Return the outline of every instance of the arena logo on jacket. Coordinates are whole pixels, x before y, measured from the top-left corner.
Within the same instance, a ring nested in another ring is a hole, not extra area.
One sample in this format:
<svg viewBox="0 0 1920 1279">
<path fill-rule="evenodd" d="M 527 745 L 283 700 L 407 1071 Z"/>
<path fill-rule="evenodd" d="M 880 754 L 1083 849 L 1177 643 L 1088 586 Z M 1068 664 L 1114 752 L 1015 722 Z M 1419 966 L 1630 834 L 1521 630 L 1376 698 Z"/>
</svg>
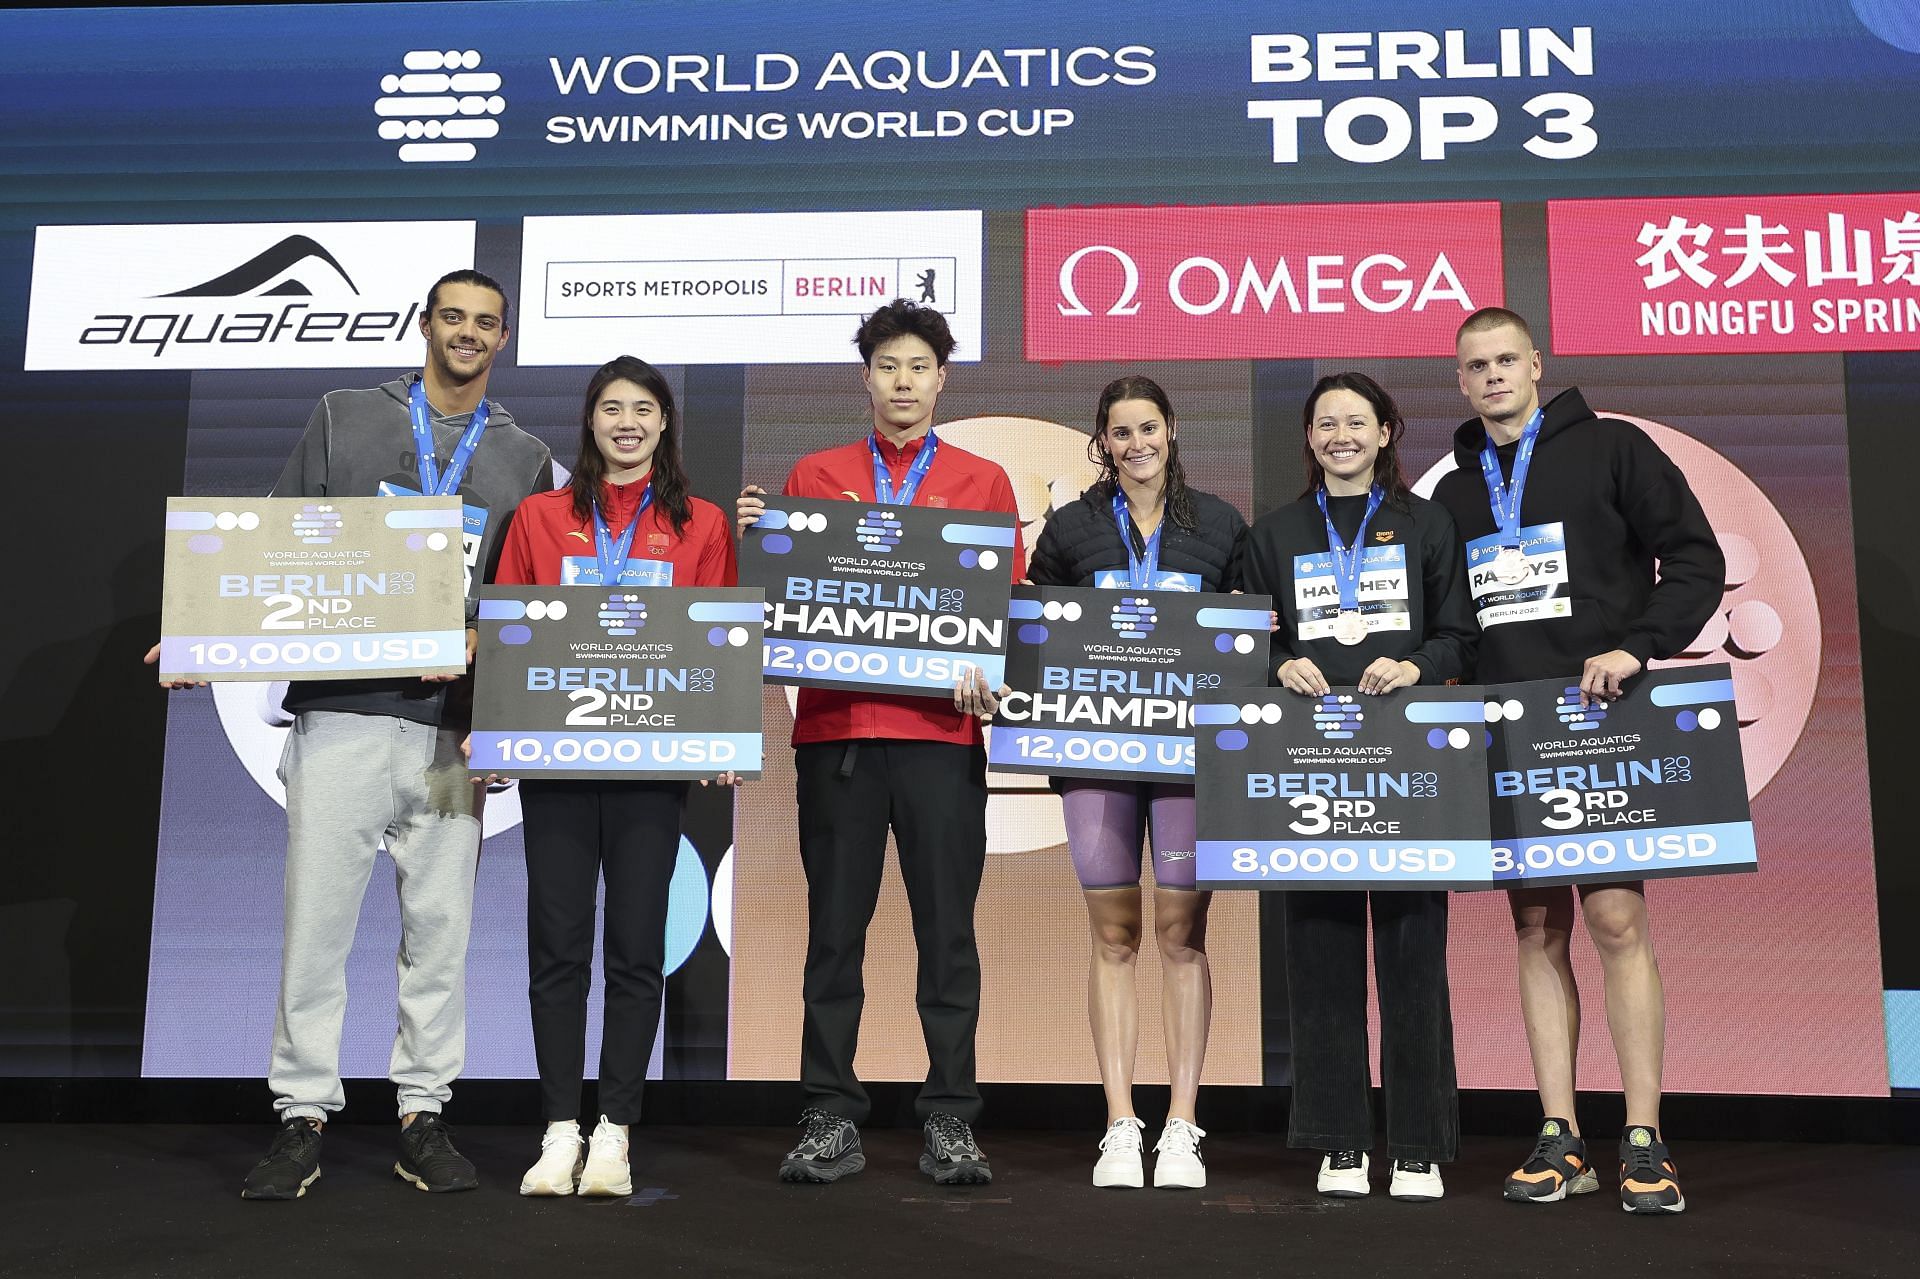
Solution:
<svg viewBox="0 0 1920 1279">
<path fill-rule="evenodd" d="M 1358 587 L 1359 610 L 1368 632 L 1410 630 L 1410 589 L 1405 545 L 1369 545 L 1362 549 Z M 1339 582 L 1332 553 L 1323 551 L 1293 557 L 1293 570 L 1297 637 L 1301 640 L 1333 639 L 1340 610 Z"/>
</svg>

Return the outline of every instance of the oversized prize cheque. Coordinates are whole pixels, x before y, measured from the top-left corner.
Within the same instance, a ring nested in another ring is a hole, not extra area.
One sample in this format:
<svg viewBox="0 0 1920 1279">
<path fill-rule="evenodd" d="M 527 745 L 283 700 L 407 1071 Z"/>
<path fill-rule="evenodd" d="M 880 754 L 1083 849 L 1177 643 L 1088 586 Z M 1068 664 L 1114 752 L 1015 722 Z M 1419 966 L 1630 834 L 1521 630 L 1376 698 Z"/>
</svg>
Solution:
<svg viewBox="0 0 1920 1279">
<path fill-rule="evenodd" d="M 668 780 L 709 778 L 725 771 L 755 777 L 762 767 L 760 650 L 761 591 L 736 588 L 487 587 L 481 591 L 470 768 L 474 774 L 556 779 L 622 778 Z"/>
<path fill-rule="evenodd" d="M 764 674 L 768 682 L 844 690 L 945 697 L 971 668 L 979 668 L 994 689 L 1003 683 L 1016 530 L 1014 515 L 912 506 L 767 496 L 765 513 L 743 535 L 739 564 L 741 581 L 766 590 Z"/>
<path fill-rule="evenodd" d="M 1264 683 L 1271 602 L 1268 597 L 1159 590 L 1015 587 L 1008 607 L 1012 631 L 1005 678 L 1012 691 L 1001 702 L 989 739 L 989 764 L 1002 771 L 1100 779 L 1190 781 L 1194 773 L 1194 739 L 1189 711 L 1198 691 Z"/>
<path fill-rule="evenodd" d="M 1492 886 L 1487 789 L 1486 727 L 1480 689 L 1419 685 L 1372 697 L 1347 687 L 1313 698 L 1276 688 L 1210 690 L 1197 694 L 1194 709 L 1198 830 L 1196 876 L 1201 888 L 1350 889 L 1484 889 Z"/>
<path fill-rule="evenodd" d="M 459 674 L 466 672 L 462 511 L 458 498 L 176 498 L 169 498 L 165 520 L 163 600 L 158 680 L 265 681 Z"/>
<path fill-rule="evenodd" d="M 1494 734 L 1489 758 L 1494 879 L 1504 886 L 1603 882 L 1758 870 L 1730 666 L 1715 664 L 1655 670 L 1630 680 L 1621 698 L 1583 708 L 1574 678 L 1487 686 L 1485 712 Z"/>
</svg>

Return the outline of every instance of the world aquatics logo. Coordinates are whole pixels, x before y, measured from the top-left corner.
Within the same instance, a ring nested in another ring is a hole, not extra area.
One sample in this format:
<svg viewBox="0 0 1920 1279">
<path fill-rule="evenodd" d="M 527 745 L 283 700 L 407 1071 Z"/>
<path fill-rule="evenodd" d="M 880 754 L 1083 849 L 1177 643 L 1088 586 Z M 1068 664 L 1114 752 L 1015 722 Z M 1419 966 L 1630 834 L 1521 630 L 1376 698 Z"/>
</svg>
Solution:
<svg viewBox="0 0 1920 1279">
<path fill-rule="evenodd" d="M 478 70 L 483 59 L 479 50 L 463 50 L 413 50 L 403 54 L 404 73 L 383 75 L 379 85 L 382 95 L 374 103 L 380 139 L 399 143 L 396 156 L 404 163 L 456 163 L 474 160 L 478 142 L 499 135 L 498 117 L 507 109 L 499 74 Z"/>
</svg>

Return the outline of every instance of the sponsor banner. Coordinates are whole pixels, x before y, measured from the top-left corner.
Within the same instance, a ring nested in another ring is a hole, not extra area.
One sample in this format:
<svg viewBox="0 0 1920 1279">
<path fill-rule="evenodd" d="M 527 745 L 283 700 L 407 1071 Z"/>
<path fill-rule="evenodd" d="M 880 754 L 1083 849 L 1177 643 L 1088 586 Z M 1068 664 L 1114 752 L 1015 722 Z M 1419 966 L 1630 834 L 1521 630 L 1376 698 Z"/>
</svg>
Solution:
<svg viewBox="0 0 1920 1279">
<path fill-rule="evenodd" d="M 466 666 L 460 503 L 450 498 L 244 499 L 170 498 L 165 519 L 162 631 L 159 680 L 261 681 L 464 673 Z"/>
<path fill-rule="evenodd" d="M 975 362 L 982 356 L 981 291 L 983 222 L 980 211 L 945 211 L 700 214 L 529 217 L 524 221 L 521 280 L 525 294 L 516 341 L 520 365 L 591 365 L 633 350 L 660 364 L 842 363 L 852 356 L 851 338 L 863 316 L 901 296 L 944 312 L 958 344 L 954 359 Z"/>
<path fill-rule="evenodd" d="M 1008 607 L 1012 630 L 1005 677 L 1012 691 L 1003 698 L 988 740 L 990 766 L 1003 771 L 1104 779 L 1190 781 L 1195 770 L 1190 700 L 1201 690 L 1264 685 L 1271 601 L 1267 596 L 1161 591 L 1017 587 Z"/>
<path fill-rule="evenodd" d="M 25 360 L 26 370 L 390 368 L 418 361 L 422 342 L 418 323 L 429 288 L 445 273 L 474 265 L 475 224 L 470 221 L 41 226 L 36 231 Z"/>
<path fill-rule="evenodd" d="M 1375 697 L 1348 688 L 1309 698 L 1276 688 L 1196 692 L 1193 713 L 1197 762 L 1197 880 L 1202 888 L 1476 889 L 1492 887 L 1491 843 L 1488 838 L 1486 729 L 1480 689 L 1418 686 Z"/>
<path fill-rule="evenodd" d="M 1452 355 L 1457 324 L 1475 309 L 1504 299 L 1500 212 L 1494 201 L 1415 204 L 1030 209 L 1026 216 L 1025 358 L 1038 361 L 1195 360 Z"/>
<path fill-rule="evenodd" d="M 1489 764 L 1494 878 L 1498 883 L 1545 885 L 1670 877 L 1757 869 L 1731 669 L 1724 663 L 1654 671 L 1634 679 L 1621 699 L 1582 708 L 1577 684 L 1561 679 L 1485 687 L 1485 718 L 1493 727 Z"/>
<path fill-rule="evenodd" d="M 948 698 L 956 679 L 976 666 L 996 689 L 1004 680 L 1015 522 L 1008 514 L 768 496 L 768 509 L 741 539 L 741 582 L 766 589 L 764 675 L 771 683 Z"/>
<path fill-rule="evenodd" d="M 1564 355 L 1879 351 L 1920 349 L 1920 192 L 1556 201 L 1547 203 L 1553 352 Z"/>
<path fill-rule="evenodd" d="M 763 596 L 758 590 L 731 588 L 488 587 L 479 591 L 479 632 L 470 762 L 474 774 L 547 778 L 697 779 L 728 772 L 758 776 L 762 755 L 758 646 Z"/>
<path fill-rule="evenodd" d="M 29 51 L 42 80 L 8 101 L 11 170 L 37 180 L 56 171 L 106 200 L 124 196 L 129 177 L 194 168 L 232 178 L 246 200 L 311 202 L 315 171 L 367 180 L 340 195 L 371 200 L 443 197 L 419 173 L 490 171 L 489 217 L 588 199 L 623 207 L 732 208 L 859 198 L 863 189 L 910 190 L 926 206 L 1060 204 L 1153 189 L 1169 201 L 1340 198 L 1357 189 L 1535 201 L 1579 191 L 1642 190 L 1680 174 L 1701 188 L 1818 190 L 1838 173 L 1910 174 L 1912 137 L 1920 134 L 1920 72 L 1904 0 L 1682 7 L 1644 1 L 1452 6 L 1445 14 L 1232 0 L 1194 10 L 1126 0 L 1098 6 L 1024 6 L 1016 32 L 1003 5 L 943 6 L 937 36 L 876 36 L 868 8 L 844 4 L 769 7 L 751 23 L 715 23 L 705 6 L 649 7 L 644 28 L 607 22 L 605 5 L 524 6 L 428 4 L 360 6 L 347 23 L 326 6 L 230 6 L 126 12 L 110 23 L 73 11 L 0 10 L 0 48 Z M 1710 50 L 1651 102 L 1643 73 L 1677 47 Z M 170 42 L 196 50 L 191 61 L 154 59 Z M 1174 157 L 1142 172 L 1139 156 Z"/>
</svg>

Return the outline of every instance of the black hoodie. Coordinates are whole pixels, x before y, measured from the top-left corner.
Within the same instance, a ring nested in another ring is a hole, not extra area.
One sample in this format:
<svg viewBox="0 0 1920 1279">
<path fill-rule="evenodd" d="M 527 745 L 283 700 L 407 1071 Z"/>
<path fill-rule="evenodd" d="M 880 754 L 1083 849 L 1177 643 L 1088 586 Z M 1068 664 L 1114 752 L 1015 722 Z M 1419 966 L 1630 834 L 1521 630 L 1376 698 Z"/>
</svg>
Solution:
<svg viewBox="0 0 1920 1279">
<path fill-rule="evenodd" d="M 1725 559 L 1703 510 L 1680 470 L 1646 434 L 1628 422 L 1595 417 L 1577 389 L 1567 389 L 1546 404 L 1519 512 L 1534 576 L 1515 589 L 1493 582 L 1487 542 L 1476 557 L 1474 542 L 1498 536 L 1479 456 L 1487 433 L 1477 417 L 1455 431 L 1456 470 L 1440 478 L 1432 497 L 1451 512 L 1468 551 L 1469 579 L 1482 627 L 1477 678 L 1484 683 L 1578 676 L 1588 658 L 1618 648 L 1641 660 L 1671 657 L 1699 633 L 1724 596 Z M 1509 478 L 1517 442 L 1497 449 L 1503 476 Z M 1564 552 L 1540 554 L 1555 544 L 1546 526 L 1559 525 Z M 1555 614 L 1502 620 L 1502 610 Z"/>
</svg>

